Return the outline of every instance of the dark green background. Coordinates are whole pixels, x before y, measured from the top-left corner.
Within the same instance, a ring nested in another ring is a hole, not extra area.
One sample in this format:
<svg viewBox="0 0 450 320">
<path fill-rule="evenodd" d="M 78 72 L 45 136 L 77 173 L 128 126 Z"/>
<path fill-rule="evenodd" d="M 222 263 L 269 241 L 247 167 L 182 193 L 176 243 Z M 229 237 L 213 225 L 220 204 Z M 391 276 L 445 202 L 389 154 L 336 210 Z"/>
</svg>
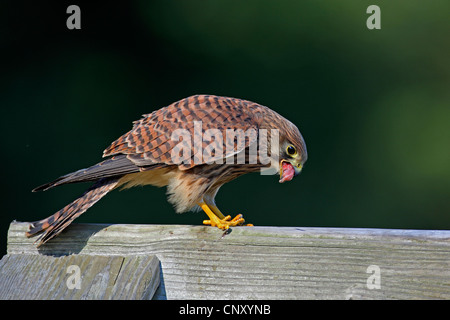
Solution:
<svg viewBox="0 0 450 320">
<path fill-rule="evenodd" d="M 249 99 L 270 107 L 297 124 L 307 143 L 309 159 L 301 175 L 289 183 L 279 184 L 276 176 L 247 175 L 224 186 L 216 199 L 223 212 L 233 214 L 242 213 L 254 225 L 442 229 L 450 229 L 450 72 L 449 1 L 272 1 L 208 1 L 185 1 L 69 2 L 36 1 L 32 2 L 2 1 L 0 5 L 0 56 L 1 156 L 2 180 L 1 249 L 4 254 L 7 228 L 11 220 L 32 221 L 47 217 L 80 195 L 88 185 L 68 185 L 43 193 L 31 193 L 32 188 L 67 173 L 99 162 L 103 151 L 110 143 L 131 128 L 131 123 L 145 114 L 198 92 Z M 165 190 L 147 186 L 109 194 L 76 222 L 116 223 L 199 224 L 206 216 L 201 213 L 176 214 L 166 200 Z M 76 3 L 81 7 L 81 30 L 66 29 L 66 6 Z M 366 9 L 372 3 L 381 7 L 381 30 L 368 30 Z"/>
</svg>

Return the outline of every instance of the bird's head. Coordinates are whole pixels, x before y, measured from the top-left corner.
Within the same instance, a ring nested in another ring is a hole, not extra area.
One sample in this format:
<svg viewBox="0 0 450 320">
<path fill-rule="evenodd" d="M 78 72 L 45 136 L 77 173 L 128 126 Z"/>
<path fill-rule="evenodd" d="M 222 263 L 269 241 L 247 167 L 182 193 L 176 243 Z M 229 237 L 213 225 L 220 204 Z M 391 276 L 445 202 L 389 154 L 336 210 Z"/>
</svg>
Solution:
<svg viewBox="0 0 450 320">
<path fill-rule="evenodd" d="M 296 126 L 289 122 L 287 130 L 283 131 L 283 133 L 280 137 L 279 163 L 280 183 L 291 180 L 301 172 L 303 166 L 307 159 L 307 152 L 306 145 L 302 136 L 300 132 Z"/>
</svg>

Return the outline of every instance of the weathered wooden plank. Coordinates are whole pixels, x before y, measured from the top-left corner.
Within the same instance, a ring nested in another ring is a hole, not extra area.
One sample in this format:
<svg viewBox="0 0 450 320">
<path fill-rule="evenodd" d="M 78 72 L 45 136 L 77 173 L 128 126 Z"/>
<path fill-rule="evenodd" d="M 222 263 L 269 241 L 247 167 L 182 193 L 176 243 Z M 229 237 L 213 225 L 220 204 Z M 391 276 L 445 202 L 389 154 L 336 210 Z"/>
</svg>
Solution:
<svg viewBox="0 0 450 320">
<path fill-rule="evenodd" d="M 74 224 L 65 232 L 42 248 L 36 249 L 32 240 L 23 236 L 29 224 L 15 222 L 10 225 L 8 237 L 8 254 L 53 254 L 60 255 L 76 253 L 91 255 L 121 256 L 134 255 L 156 255 L 161 262 L 161 284 L 154 298 L 159 299 L 359 299 L 450 299 L 450 231 L 316 228 L 235 227 L 231 233 L 222 238 L 222 232 L 214 228 L 201 226 L 159 225 L 108 225 Z M 372 280 L 379 280 L 380 289 L 372 289 Z"/>
<path fill-rule="evenodd" d="M 43 255 L 17 254 L 5 255 L 0 261 L 0 299 L 35 299 L 39 300 L 56 299 L 76 300 L 81 299 L 152 299 L 160 280 L 159 267 L 159 260 L 154 256 L 131 256 L 125 257 L 117 256 L 72 255 L 60 257 L 55 257 Z"/>
</svg>

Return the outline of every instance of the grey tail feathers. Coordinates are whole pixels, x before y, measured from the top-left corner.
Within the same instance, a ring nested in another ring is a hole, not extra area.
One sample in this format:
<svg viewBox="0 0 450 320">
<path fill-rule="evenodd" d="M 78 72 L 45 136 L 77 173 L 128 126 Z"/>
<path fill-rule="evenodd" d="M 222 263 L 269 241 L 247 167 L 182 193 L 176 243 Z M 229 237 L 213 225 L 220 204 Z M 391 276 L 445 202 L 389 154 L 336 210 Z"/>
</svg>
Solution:
<svg viewBox="0 0 450 320">
<path fill-rule="evenodd" d="M 131 173 L 135 173 L 140 171 L 143 169 L 136 165 L 124 155 L 118 155 L 94 165 L 88 168 L 79 170 L 60 177 L 53 181 L 40 186 L 32 190 L 34 192 L 41 191 L 45 191 L 51 188 L 61 185 L 72 183 L 92 181 L 96 181 L 105 178 L 122 176 Z"/>
</svg>

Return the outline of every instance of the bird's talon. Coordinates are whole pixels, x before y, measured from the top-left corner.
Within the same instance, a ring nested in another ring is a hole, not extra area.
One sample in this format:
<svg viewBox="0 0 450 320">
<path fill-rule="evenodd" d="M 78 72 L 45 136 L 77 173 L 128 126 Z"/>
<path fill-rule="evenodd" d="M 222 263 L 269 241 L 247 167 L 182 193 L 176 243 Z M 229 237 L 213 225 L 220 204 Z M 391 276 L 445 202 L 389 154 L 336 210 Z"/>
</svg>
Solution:
<svg viewBox="0 0 450 320">
<path fill-rule="evenodd" d="M 234 218 L 232 220 L 230 216 L 227 216 L 222 219 L 216 218 L 215 218 L 208 220 L 203 220 L 203 224 L 208 225 L 212 225 L 210 226 L 216 227 L 222 230 L 226 230 L 230 228 L 231 227 L 238 226 L 242 225 L 245 221 L 242 217 L 241 213 Z"/>
<path fill-rule="evenodd" d="M 234 222 L 237 221 L 241 221 L 242 219 L 242 224 L 245 220 L 244 221 L 243 216 L 242 214 L 238 214 L 238 215 L 230 221 Z"/>
</svg>

